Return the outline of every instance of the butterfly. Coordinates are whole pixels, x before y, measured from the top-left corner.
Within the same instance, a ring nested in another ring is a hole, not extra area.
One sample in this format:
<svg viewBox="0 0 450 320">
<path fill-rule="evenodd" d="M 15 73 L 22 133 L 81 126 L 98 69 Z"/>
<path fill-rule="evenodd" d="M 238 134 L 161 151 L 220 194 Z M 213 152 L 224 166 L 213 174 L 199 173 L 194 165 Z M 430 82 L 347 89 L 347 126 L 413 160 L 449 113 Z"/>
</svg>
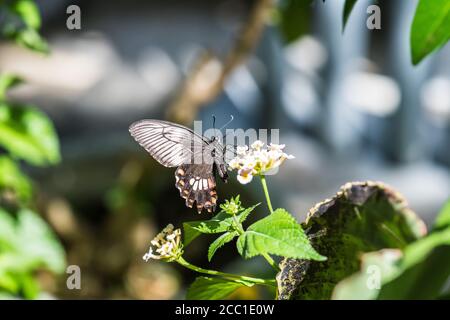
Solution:
<svg viewBox="0 0 450 320">
<path fill-rule="evenodd" d="M 216 173 L 226 184 L 228 176 L 225 156 L 226 148 L 224 148 L 218 137 L 213 137 L 209 139 L 196 133 L 192 130 L 181 125 L 166 121 L 149 119 L 135 122 L 130 126 L 129 130 L 132 136 L 153 158 L 165 167 L 176 167 L 175 174 L 175 186 L 179 191 L 181 197 L 185 199 L 186 206 L 192 208 L 195 202 L 198 213 L 200 213 L 205 209 L 209 212 L 215 211 L 218 198 L 216 188 Z"/>
</svg>

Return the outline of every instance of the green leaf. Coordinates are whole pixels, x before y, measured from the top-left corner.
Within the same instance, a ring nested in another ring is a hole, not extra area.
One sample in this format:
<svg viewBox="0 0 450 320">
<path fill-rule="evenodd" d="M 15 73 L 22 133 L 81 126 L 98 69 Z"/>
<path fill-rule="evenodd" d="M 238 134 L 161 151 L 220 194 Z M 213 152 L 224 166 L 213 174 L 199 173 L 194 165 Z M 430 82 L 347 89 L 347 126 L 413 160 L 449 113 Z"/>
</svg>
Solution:
<svg viewBox="0 0 450 320">
<path fill-rule="evenodd" d="M 12 293 L 12 294 L 16 294 L 18 293 L 20 289 L 20 285 L 18 280 L 15 275 L 7 272 L 2 272 L 4 271 L 0 270 L 0 293 L 2 293 L 2 291 L 6 291 Z"/>
<path fill-rule="evenodd" d="M 308 261 L 292 259 L 284 259 L 280 264 L 281 271 L 277 279 L 280 299 L 330 299 L 336 285 L 344 279 L 354 274 L 360 270 L 362 255 L 386 248 L 397 249 L 403 249 L 426 234 L 426 226 L 408 206 L 403 198 L 394 190 L 383 184 L 369 181 L 369 182 L 348 183 L 332 198 L 319 203 L 311 209 L 304 224 L 304 228 L 312 244 L 319 252 L 327 257 L 327 261 L 319 263 L 314 261 Z"/>
<path fill-rule="evenodd" d="M 415 16 L 412 25 L 410 39 L 411 44 L 412 60 L 413 64 L 416 65 L 423 60 L 426 56 L 446 43 L 450 38 L 450 1 L 434 0 L 420 0 L 416 10 Z"/>
<path fill-rule="evenodd" d="M 343 14 L 343 21 L 342 26 L 343 24 L 342 30 L 344 30 L 346 26 L 348 19 L 355 4 L 356 4 L 357 0 L 346 0 L 344 5 Z"/>
<path fill-rule="evenodd" d="M 0 103 L 0 145 L 10 152 L 12 156 L 26 161 L 32 164 L 41 166 L 58 163 L 60 159 L 59 144 L 57 136 L 52 123 L 46 115 L 35 108 L 23 106 L 12 106 Z"/>
<path fill-rule="evenodd" d="M 278 209 L 265 218 L 258 221 L 249 227 L 244 234 L 239 237 L 237 243 L 237 247 L 240 254 L 246 259 L 263 254 L 272 254 L 280 256 L 302 259 L 308 259 L 323 261 L 327 259 L 316 252 L 309 242 L 301 227 L 289 213 L 283 209 Z"/>
<path fill-rule="evenodd" d="M 17 249 L 25 256 L 29 259 L 40 261 L 41 265 L 52 272 L 61 273 L 65 271 L 65 254 L 63 248 L 47 224 L 40 216 L 28 209 L 22 209 L 18 214 L 18 223 L 16 231 L 17 235 Z"/>
<path fill-rule="evenodd" d="M 28 27 L 36 30 L 40 28 L 41 24 L 40 12 L 35 2 L 31 0 L 14 0 L 9 6 L 10 10 L 19 16 L 24 23 Z"/>
<path fill-rule="evenodd" d="M 228 231 L 231 225 L 232 217 L 228 214 L 222 211 L 215 216 L 209 220 L 203 221 L 195 221 L 183 223 L 184 235 L 184 245 L 186 246 L 197 237 L 202 233 L 209 234 L 220 233 Z"/>
<path fill-rule="evenodd" d="M 220 211 L 218 214 L 209 220 L 203 221 L 195 221 L 183 223 L 184 235 L 184 245 L 186 246 L 201 234 L 211 234 L 222 233 L 230 230 L 233 223 L 233 216 L 229 214 L 224 211 Z M 255 205 L 246 209 L 245 209 L 236 215 L 239 222 L 245 221 L 248 216 L 259 204 Z"/>
<path fill-rule="evenodd" d="M 197 277 L 193 284 L 188 288 L 186 299 L 191 300 L 215 300 L 224 299 L 232 293 L 239 288 L 244 286 L 244 283 L 234 282 L 218 278 L 202 277 Z"/>
<path fill-rule="evenodd" d="M 22 82 L 21 78 L 15 75 L 6 73 L 7 74 L 0 74 L 0 101 L 5 100 L 6 96 L 6 92 L 11 88 L 21 83 Z"/>
<path fill-rule="evenodd" d="M 279 2 L 275 17 L 277 21 L 281 32 L 286 42 L 290 43 L 296 40 L 303 35 L 309 32 L 312 12 L 311 4 L 313 0 L 283 0 Z"/>
<path fill-rule="evenodd" d="M 433 226 L 433 230 L 441 230 L 441 229 L 450 227 L 450 199 L 444 206 L 436 219 L 436 220 Z"/>
<path fill-rule="evenodd" d="M 32 193 L 32 189 L 31 184 L 27 176 L 22 173 L 17 165 L 13 160 L 6 156 L 0 156 L 0 192 L 3 190 L 12 190 L 21 200 L 26 201 L 30 199 Z"/>
<path fill-rule="evenodd" d="M 363 255 L 360 271 L 340 282 L 336 287 L 333 294 L 333 299 L 355 299 L 359 298 L 370 299 L 435 299 L 439 297 L 450 275 L 450 228 L 443 231 L 433 232 L 428 236 L 413 243 L 406 247 L 403 252 L 401 250 L 387 249 Z M 378 266 L 381 286 L 377 288 L 370 288 L 366 285 L 372 275 L 368 271 L 370 266 Z"/>
<path fill-rule="evenodd" d="M 366 253 L 361 256 L 361 269 L 363 272 L 356 273 L 338 283 L 334 289 L 332 297 L 333 300 L 375 300 L 379 293 L 379 289 L 376 284 L 371 284 L 370 280 L 371 276 L 375 281 L 385 281 L 398 271 L 398 262 L 402 256 L 401 250 L 397 249 L 384 249 L 374 252 Z M 376 278 L 379 274 L 380 278 Z"/>
<path fill-rule="evenodd" d="M 18 44 L 24 47 L 41 53 L 48 54 L 49 52 L 49 48 L 47 43 L 40 35 L 35 29 L 29 28 L 25 28 L 23 29 L 6 29 L 5 34 L 8 38 L 13 39 Z"/>
<path fill-rule="evenodd" d="M 249 215 L 256 207 L 260 205 L 260 203 L 258 203 L 244 210 L 238 214 L 237 213 L 237 218 L 240 223 L 242 223 L 247 219 Z"/>
<path fill-rule="evenodd" d="M 212 261 L 211 260 L 215 253 L 218 249 L 234 239 L 239 234 L 236 232 L 226 232 L 220 236 L 209 246 L 208 253 L 208 261 Z"/>
<path fill-rule="evenodd" d="M 0 255 L 0 270 L 6 270 L 26 272 L 30 272 L 37 268 L 44 268 L 56 273 L 60 273 L 64 271 L 65 265 L 65 255 L 62 247 L 46 223 L 35 213 L 27 209 L 23 209 L 18 212 L 16 221 L 6 212 L 0 208 L 0 248 L 5 248 Z"/>
<path fill-rule="evenodd" d="M 13 247 L 14 243 L 13 244 L 15 237 L 15 222 L 13 218 L 13 217 L 0 207 L 0 252 L 2 251 L 1 249 L 9 248 Z M 1 272 L 1 267 L 0 270 Z"/>
<path fill-rule="evenodd" d="M 32 274 L 28 273 L 23 273 L 19 275 L 19 279 L 21 287 L 21 294 L 22 292 L 24 298 L 27 299 L 36 299 L 39 293 L 39 285 L 37 281 L 33 276 Z"/>
<path fill-rule="evenodd" d="M 57 273 L 62 273 L 65 268 L 65 255 L 62 247 L 46 223 L 35 213 L 27 209 L 20 210 L 14 217 L 0 208 L 0 292 L 2 289 L 14 294 L 19 294 L 26 298 L 35 298 L 38 292 L 37 282 L 34 279 L 34 272 L 40 269 L 45 269 Z"/>
</svg>

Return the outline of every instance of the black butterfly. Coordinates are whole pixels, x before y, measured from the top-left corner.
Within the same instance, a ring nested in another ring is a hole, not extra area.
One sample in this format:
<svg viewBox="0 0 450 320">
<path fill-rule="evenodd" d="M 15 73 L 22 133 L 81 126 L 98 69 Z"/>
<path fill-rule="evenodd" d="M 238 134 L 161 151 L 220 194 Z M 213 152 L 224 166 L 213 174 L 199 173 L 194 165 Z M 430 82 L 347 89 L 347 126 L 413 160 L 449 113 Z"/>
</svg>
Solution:
<svg viewBox="0 0 450 320">
<path fill-rule="evenodd" d="M 179 189 L 181 197 L 186 200 L 186 206 L 192 208 L 195 200 L 198 213 L 201 213 L 204 207 L 209 213 L 215 211 L 218 197 L 217 196 L 215 175 L 216 171 L 225 183 L 228 177 L 225 159 L 225 149 L 219 139 L 215 137 L 208 139 L 181 125 L 166 121 L 149 119 L 138 121 L 132 124 L 129 129 L 130 133 L 137 142 L 149 152 L 152 157 L 165 167 L 177 167 L 175 174 L 176 181 L 175 186 Z"/>
</svg>

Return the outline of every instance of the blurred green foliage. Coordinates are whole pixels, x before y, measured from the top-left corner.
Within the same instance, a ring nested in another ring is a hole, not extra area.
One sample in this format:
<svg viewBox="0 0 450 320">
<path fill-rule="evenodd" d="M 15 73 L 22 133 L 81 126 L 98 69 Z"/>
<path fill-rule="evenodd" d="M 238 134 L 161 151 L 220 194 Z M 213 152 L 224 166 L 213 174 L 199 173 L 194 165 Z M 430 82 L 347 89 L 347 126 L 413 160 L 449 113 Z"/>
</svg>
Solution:
<svg viewBox="0 0 450 320">
<path fill-rule="evenodd" d="M 288 43 L 295 41 L 301 36 L 308 33 L 310 31 L 310 27 L 312 11 L 312 0 L 281 0 L 275 10 L 274 19 L 278 25 L 285 41 Z"/>
<path fill-rule="evenodd" d="M 34 107 L 14 104 L 10 103 L 0 102 L 0 143 L 4 149 L 8 151 L 13 158 L 24 160 L 33 165 L 42 166 L 59 163 L 60 159 L 58 140 L 52 123 L 47 116 Z"/>
<path fill-rule="evenodd" d="M 334 198 L 325 201 L 316 205 L 310 212 L 304 226 L 311 241 L 316 250 L 327 257 L 327 261 L 319 263 L 311 261 L 284 259 L 280 281 L 280 296 L 286 299 L 328 299 L 332 298 L 334 288 L 342 280 L 359 270 L 361 254 L 387 248 L 395 248 L 402 249 L 422 236 L 426 226 L 412 211 L 407 208 L 403 199 L 393 190 L 381 184 L 370 182 L 349 184 L 345 185 Z"/>
<path fill-rule="evenodd" d="M 324 201 L 313 208 L 304 226 L 316 249 L 329 258 L 325 263 L 308 262 L 303 260 L 285 259 L 282 264 L 282 269 L 279 279 L 280 298 L 285 299 L 404 299 L 442 299 L 449 295 L 447 282 L 450 277 L 450 200 L 438 216 L 432 230 L 427 235 L 425 225 L 406 205 L 405 201 L 393 190 L 379 183 L 356 183 L 345 185 L 333 199 Z"/>
<path fill-rule="evenodd" d="M 449 294 L 446 284 L 450 276 L 450 224 L 448 218 L 450 214 L 450 201 L 444 208 L 437 218 L 438 222 L 428 235 L 410 244 L 401 250 L 389 249 L 364 254 L 361 259 L 361 270 L 357 273 L 339 283 L 335 290 L 334 295 L 336 299 L 437 299 Z M 380 270 L 381 287 L 377 288 L 366 286 L 373 274 L 367 271 L 370 266 L 374 266 Z"/>
<path fill-rule="evenodd" d="M 344 5 L 343 18 L 343 23 L 342 21 L 343 28 L 342 26 L 343 30 L 344 30 L 351 12 L 353 8 L 357 1 L 358 0 L 346 0 Z"/>
<path fill-rule="evenodd" d="M 419 0 L 415 14 L 411 25 L 410 40 L 412 63 L 415 65 L 419 64 L 424 58 L 447 43 L 450 39 L 450 2 L 445 0 Z M 343 15 L 343 29 L 345 26 L 352 10 L 358 0 L 345 0 Z"/>
<path fill-rule="evenodd" d="M 59 142 L 51 120 L 43 113 L 33 106 L 17 104 L 12 102 L 8 99 L 7 92 L 23 81 L 15 75 L 4 73 L 0 75 L 0 294 L 1 298 L 12 297 L 17 297 L 30 299 L 38 297 L 40 291 L 36 276 L 36 271 L 44 269 L 55 273 L 63 273 L 65 266 L 65 256 L 64 249 L 47 224 L 37 213 L 30 209 L 32 205 L 32 184 L 26 174 L 20 168 L 19 161 L 23 160 L 31 165 L 42 166 L 57 164 L 60 160 Z M 14 1 L 0 1 L 0 13 L 2 18 L 0 27 L 4 36 L 35 51 L 47 52 L 47 44 L 40 36 L 38 32 L 41 22 L 38 9 L 33 0 L 16 0 Z"/>
<path fill-rule="evenodd" d="M 33 276 L 34 272 L 39 269 L 46 269 L 56 273 L 60 273 L 64 272 L 65 266 L 65 255 L 62 247 L 44 220 L 36 213 L 28 209 L 21 209 L 14 215 L 0 208 L 0 292 L 5 291 L 15 296 L 20 296 L 26 298 L 36 298 L 39 292 L 39 288 Z"/>
<path fill-rule="evenodd" d="M 16 195 L 17 195 L 22 202 L 26 202 L 30 200 L 32 193 L 32 188 L 31 183 L 28 177 L 24 174 L 22 172 L 16 162 L 9 157 L 10 156 L 0 156 L 0 190 L 10 190 Z"/>
<path fill-rule="evenodd" d="M 0 13 L 2 18 L 0 28 L 3 36 L 14 41 L 20 45 L 35 51 L 43 53 L 48 53 L 49 50 L 46 41 L 40 36 L 39 31 L 41 24 L 41 20 L 39 10 L 34 0 L 0 0 Z"/>
</svg>

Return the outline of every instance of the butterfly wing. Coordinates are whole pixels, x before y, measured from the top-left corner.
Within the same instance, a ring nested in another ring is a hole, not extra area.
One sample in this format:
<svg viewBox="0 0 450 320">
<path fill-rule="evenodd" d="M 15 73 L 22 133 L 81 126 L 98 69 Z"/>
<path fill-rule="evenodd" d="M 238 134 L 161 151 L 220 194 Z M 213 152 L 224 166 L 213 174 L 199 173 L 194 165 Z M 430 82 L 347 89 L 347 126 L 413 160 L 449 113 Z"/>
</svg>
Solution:
<svg viewBox="0 0 450 320">
<path fill-rule="evenodd" d="M 216 184 L 215 178 L 213 172 L 213 165 L 205 164 L 193 164 L 191 165 L 180 165 L 175 172 L 176 186 L 180 192 L 181 197 L 186 200 L 186 206 L 192 208 L 195 201 L 198 213 L 201 213 L 204 208 L 209 212 L 215 211 L 217 199 Z"/>
<path fill-rule="evenodd" d="M 165 167 L 177 167 L 183 164 L 194 163 L 194 158 L 196 154 L 200 155 L 203 150 L 208 143 L 208 141 L 188 128 L 171 122 L 150 119 L 138 121 L 134 123 L 130 126 L 129 130 L 134 139 L 156 160 Z"/>
</svg>

